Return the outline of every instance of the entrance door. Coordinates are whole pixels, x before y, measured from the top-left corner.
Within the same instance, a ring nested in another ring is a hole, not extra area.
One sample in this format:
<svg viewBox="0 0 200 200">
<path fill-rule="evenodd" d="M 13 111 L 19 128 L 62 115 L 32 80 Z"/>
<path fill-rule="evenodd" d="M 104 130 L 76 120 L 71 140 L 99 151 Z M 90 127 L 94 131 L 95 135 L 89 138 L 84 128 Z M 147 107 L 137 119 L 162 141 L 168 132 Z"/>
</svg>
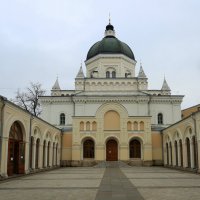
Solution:
<svg viewBox="0 0 200 200">
<path fill-rule="evenodd" d="M 8 145 L 8 155 L 7 168 L 7 172 L 8 176 L 10 176 L 14 174 L 20 174 L 24 173 L 24 165 L 25 147 L 25 143 L 23 142 L 23 138 L 21 129 L 20 125 L 16 122 L 14 122 L 10 129 Z"/>
<path fill-rule="evenodd" d="M 130 149 L 130 158 L 141 158 L 141 145 L 139 141 L 137 140 L 132 140 L 130 143 L 129 147 Z"/>
<path fill-rule="evenodd" d="M 118 159 L 118 145 L 116 141 L 114 140 L 109 140 L 106 144 L 106 160 L 109 161 L 117 161 Z"/>
</svg>

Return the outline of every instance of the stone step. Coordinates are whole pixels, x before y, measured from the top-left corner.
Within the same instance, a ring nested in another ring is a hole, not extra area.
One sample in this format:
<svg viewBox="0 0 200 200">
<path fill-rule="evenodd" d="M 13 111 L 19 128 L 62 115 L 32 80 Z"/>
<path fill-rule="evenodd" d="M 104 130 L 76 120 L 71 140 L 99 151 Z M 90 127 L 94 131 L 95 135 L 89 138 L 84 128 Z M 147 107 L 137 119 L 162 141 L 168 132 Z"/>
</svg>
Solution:
<svg viewBox="0 0 200 200">
<path fill-rule="evenodd" d="M 96 165 L 93 167 L 98 168 L 114 168 L 127 167 L 131 167 L 129 165 L 122 161 L 102 161 L 100 162 Z"/>
</svg>

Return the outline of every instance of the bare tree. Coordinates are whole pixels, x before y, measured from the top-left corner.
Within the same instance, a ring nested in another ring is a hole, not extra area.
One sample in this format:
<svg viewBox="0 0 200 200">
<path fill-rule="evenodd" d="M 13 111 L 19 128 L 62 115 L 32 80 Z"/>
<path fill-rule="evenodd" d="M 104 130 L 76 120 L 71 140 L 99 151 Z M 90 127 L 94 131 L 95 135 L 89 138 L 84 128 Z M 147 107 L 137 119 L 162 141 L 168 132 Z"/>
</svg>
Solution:
<svg viewBox="0 0 200 200">
<path fill-rule="evenodd" d="M 25 92 L 20 92 L 20 90 L 17 91 L 17 94 L 14 100 L 11 100 L 15 103 L 26 110 L 30 112 L 34 115 L 37 116 L 41 114 L 41 109 L 39 101 L 39 96 L 43 96 L 44 95 L 46 91 L 42 89 L 42 85 L 39 83 L 32 83 L 31 81 L 29 88 L 28 86 Z"/>
</svg>

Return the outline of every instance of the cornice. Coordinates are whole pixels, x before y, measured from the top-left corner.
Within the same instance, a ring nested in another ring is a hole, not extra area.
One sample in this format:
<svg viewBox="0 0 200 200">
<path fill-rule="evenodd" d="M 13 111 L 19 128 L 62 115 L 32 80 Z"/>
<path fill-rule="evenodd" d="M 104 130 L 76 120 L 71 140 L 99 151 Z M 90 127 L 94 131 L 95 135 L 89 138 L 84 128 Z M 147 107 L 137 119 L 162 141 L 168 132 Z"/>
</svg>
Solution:
<svg viewBox="0 0 200 200">
<path fill-rule="evenodd" d="M 95 103 L 114 102 L 118 102 L 135 103 L 148 104 L 146 103 L 167 104 L 171 103 L 174 104 L 179 104 L 182 102 L 183 96 L 158 96 L 154 97 L 154 96 L 150 98 L 150 96 L 138 95 L 127 96 L 125 95 L 118 96 L 104 95 L 100 96 L 90 95 L 84 95 L 84 94 L 80 96 L 73 96 L 62 98 L 64 97 L 58 97 L 54 96 L 50 97 L 44 97 L 41 99 L 39 100 L 44 104 L 62 104 L 75 102 L 76 103 Z"/>
</svg>

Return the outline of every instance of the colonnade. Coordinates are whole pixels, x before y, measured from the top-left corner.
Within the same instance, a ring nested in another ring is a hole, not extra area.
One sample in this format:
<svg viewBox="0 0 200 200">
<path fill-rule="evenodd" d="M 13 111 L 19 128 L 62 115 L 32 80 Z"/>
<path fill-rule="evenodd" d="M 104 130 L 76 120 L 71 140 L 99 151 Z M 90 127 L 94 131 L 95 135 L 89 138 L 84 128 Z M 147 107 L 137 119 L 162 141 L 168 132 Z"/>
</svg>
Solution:
<svg viewBox="0 0 200 200">
<path fill-rule="evenodd" d="M 57 142 L 45 141 L 47 140 L 42 141 L 38 138 L 34 138 L 32 135 L 31 139 L 30 148 L 30 168 L 33 169 L 39 169 L 56 166 L 60 165 L 60 160 L 58 147 L 58 143 Z"/>
</svg>

